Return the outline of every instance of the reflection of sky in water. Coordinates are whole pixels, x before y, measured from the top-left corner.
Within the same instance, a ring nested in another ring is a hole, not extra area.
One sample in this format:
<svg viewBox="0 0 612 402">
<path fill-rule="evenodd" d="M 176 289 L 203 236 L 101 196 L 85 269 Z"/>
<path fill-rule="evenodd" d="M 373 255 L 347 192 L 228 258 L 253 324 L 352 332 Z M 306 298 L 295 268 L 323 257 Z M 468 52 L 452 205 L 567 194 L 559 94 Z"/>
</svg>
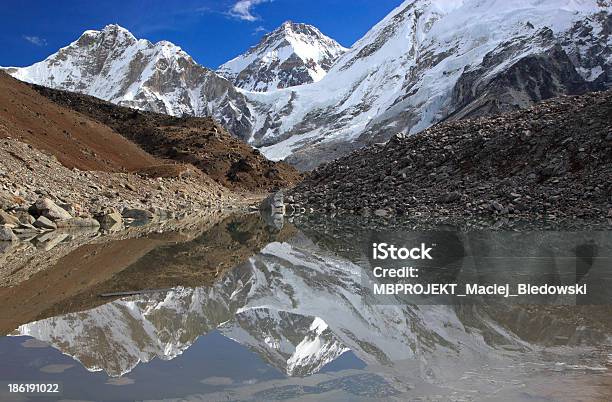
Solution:
<svg viewBox="0 0 612 402">
<path fill-rule="evenodd" d="M 231 270 L 212 286 L 127 297 L 81 312 L 52 317 L 21 326 L 16 334 L 31 335 L 54 346 L 48 347 L 33 338 L 18 336 L 0 338 L 0 378 L 18 381 L 64 381 L 64 398 L 92 400 L 124 400 L 186 397 L 195 400 L 400 400 L 438 395 L 433 400 L 481 400 L 494 395 L 505 400 L 572 400 L 571 391 L 589 396 L 612 389 L 608 373 L 610 310 L 586 307 L 551 310 L 547 307 L 435 306 L 380 305 L 364 303 L 360 268 L 349 260 L 358 260 L 355 248 L 352 256 L 332 254 L 319 237 L 317 244 L 300 232 L 287 241 L 262 245 L 262 251 Z M 152 258 L 160 264 L 171 265 L 176 257 L 170 246 Z M 245 244 L 250 238 L 243 233 L 232 240 Z M 350 251 L 350 246 L 334 244 L 336 248 Z"/>
<path fill-rule="evenodd" d="M 54 348 L 40 344 L 33 347 L 30 337 L 0 337 L 0 378 L 5 380 L 24 381 L 35 379 L 39 381 L 61 381 L 64 385 L 63 397 L 97 400 L 103 394 L 105 399 L 134 399 L 169 398 L 185 395 L 204 393 L 226 392 L 236 389 L 287 378 L 280 371 L 267 364 L 256 354 L 244 346 L 225 337 L 216 330 L 197 339 L 187 352 L 169 361 L 155 359 L 146 364 L 141 364 L 123 377 L 109 377 L 102 372 L 89 372 L 70 357 L 62 354 Z M 323 368 L 320 372 L 330 376 L 339 371 L 365 367 L 363 363 L 349 352 Z M 333 382 L 317 386 L 289 385 L 281 394 L 320 393 L 329 389 Z M 354 384 L 363 394 L 366 383 L 360 381 Z M 382 378 L 373 377 L 367 381 L 384 382 Z M 276 387 L 271 390 L 261 391 L 261 396 L 275 391 Z M 341 386 L 350 388 L 351 380 Z"/>
</svg>

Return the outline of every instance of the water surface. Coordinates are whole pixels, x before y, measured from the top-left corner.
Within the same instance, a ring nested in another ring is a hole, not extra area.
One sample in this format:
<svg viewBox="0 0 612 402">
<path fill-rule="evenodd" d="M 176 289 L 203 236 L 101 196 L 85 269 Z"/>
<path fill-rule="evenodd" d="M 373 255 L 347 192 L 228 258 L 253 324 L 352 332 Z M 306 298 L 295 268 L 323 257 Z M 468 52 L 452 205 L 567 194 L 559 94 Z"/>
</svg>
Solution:
<svg viewBox="0 0 612 402">
<path fill-rule="evenodd" d="M 17 382 L 47 381 L 63 383 L 62 399 L 71 400 L 148 400 L 265 401 L 273 400 L 388 401 L 420 400 L 433 401 L 541 401 L 608 400 L 612 394 L 612 309 L 607 305 L 523 305 L 498 302 L 434 305 L 383 303 L 370 297 L 362 279 L 369 267 L 361 246 L 370 234 L 364 225 L 345 226 L 337 222 L 292 224 L 253 216 L 232 216 L 191 236 L 157 234 L 131 239 L 116 240 L 102 246 L 82 245 L 64 256 L 51 267 L 10 288 L 0 289 L 0 374 L 0 379 Z M 28 400 L 27 396 L 10 394 L 0 389 L 0 400 Z M 452 227 L 438 228 L 465 238 L 465 232 Z"/>
</svg>

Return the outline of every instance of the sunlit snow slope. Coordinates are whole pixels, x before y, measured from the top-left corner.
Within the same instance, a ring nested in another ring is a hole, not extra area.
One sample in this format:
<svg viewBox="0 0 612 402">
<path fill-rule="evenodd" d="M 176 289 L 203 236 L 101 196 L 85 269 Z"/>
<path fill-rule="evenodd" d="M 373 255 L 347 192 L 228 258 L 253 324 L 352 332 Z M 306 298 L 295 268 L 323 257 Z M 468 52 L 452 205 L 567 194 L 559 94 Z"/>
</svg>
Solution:
<svg viewBox="0 0 612 402">
<path fill-rule="evenodd" d="M 217 72 L 231 81 L 238 87 L 252 91 L 266 91 L 294 86 L 318 81 L 323 78 L 334 62 L 346 49 L 330 38 L 322 34 L 317 28 L 307 24 L 295 23 L 288 21 L 279 28 L 263 37 L 259 44 L 249 49 L 246 53 L 235 58 L 220 66 Z"/>
</svg>

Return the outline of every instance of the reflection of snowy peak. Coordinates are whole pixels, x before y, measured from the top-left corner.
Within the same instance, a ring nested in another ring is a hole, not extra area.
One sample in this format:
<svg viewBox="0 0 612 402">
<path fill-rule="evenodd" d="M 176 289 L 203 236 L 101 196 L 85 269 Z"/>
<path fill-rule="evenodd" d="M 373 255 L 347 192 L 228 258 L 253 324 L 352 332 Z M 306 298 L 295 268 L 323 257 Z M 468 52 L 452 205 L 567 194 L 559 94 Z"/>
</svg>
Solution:
<svg viewBox="0 0 612 402">
<path fill-rule="evenodd" d="M 314 373 L 348 350 L 368 364 L 387 365 L 399 360 L 415 360 L 427 363 L 434 354 L 455 353 L 466 347 L 485 353 L 490 350 L 479 334 L 467 332 L 452 307 L 438 306 L 413 307 L 404 305 L 388 306 L 366 304 L 362 296 L 367 290 L 361 286 L 361 268 L 321 250 L 307 241 L 302 241 L 299 246 L 286 243 L 272 243 L 246 263 L 236 268 L 213 286 L 193 289 L 178 289 L 164 293 L 129 297 L 87 311 L 60 316 L 22 325 L 17 332 L 45 341 L 78 360 L 90 370 L 104 370 L 110 375 L 117 376 L 127 373 L 139 363 L 155 358 L 172 359 L 189 347 L 198 337 L 215 329 L 259 354 L 264 360 L 289 375 L 301 376 Z M 513 342 L 510 336 L 502 334 L 506 342 Z"/>
<path fill-rule="evenodd" d="M 330 68 L 333 63 L 346 49 L 311 25 L 295 23 L 287 21 L 276 30 L 264 36 L 258 45 L 253 47 L 245 53 L 227 62 L 218 68 L 218 73 L 233 82 L 236 86 L 247 90 L 258 91 L 267 91 L 272 89 L 283 88 L 314 82 L 320 80 Z"/>
<path fill-rule="evenodd" d="M 147 362 L 156 357 L 166 360 L 172 359 L 179 355 L 192 344 L 199 335 L 213 329 L 217 323 L 209 323 L 200 304 L 200 299 L 205 299 L 204 290 L 194 290 L 179 289 L 159 295 L 124 299 L 101 306 L 88 311 L 70 314 L 23 325 L 19 329 L 19 333 L 45 341 L 78 360 L 88 369 L 92 371 L 105 370 L 110 376 L 120 376 L 132 370 L 139 362 Z"/>
<path fill-rule="evenodd" d="M 318 372 L 325 364 L 329 363 L 348 350 L 328 328 L 326 323 L 318 317 L 311 317 L 263 308 L 255 308 L 239 312 L 233 319 L 222 325 L 220 329 L 222 334 L 255 351 L 274 366 L 285 371 L 289 375 L 306 375 Z"/>
</svg>

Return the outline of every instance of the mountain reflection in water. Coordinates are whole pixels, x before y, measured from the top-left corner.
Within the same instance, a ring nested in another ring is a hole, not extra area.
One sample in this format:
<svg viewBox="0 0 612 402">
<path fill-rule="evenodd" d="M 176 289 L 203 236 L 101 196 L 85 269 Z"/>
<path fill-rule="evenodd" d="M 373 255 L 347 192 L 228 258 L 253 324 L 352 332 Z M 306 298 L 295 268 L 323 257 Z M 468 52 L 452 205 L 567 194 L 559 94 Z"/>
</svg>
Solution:
<svg viewBox="0 0 612 402">
<path fill-rule="evenodd" d="M 420 398 L 427 400 L 570 400 L 599 400 L 612 393 L 612 381 L 609 377 L 612 308 L 605 306 L 435 305 L 369 304 L 371 289 L 362 286 L 363 261 L 359 248 L 365 229 L 343 230 L 344 237 L 337 236 L 332 228 L 269 224 L 254 215 L 228 218 L 189 241 L 159 245 L 107 277 L 31 314 L 36 319 L 21 323 L 9 335 L 35 338 L 79 362 L 87 371 L 80 376 L 103 376 L 102 399 L 115 399 L 112 388 L 122 383 L 122 397 L 116 399 L 185 398 L 196 400 L 272 400 L 276 399 L 401 400 Z M 76 369 L 68 369 L 53 377 L 39 372 L 40 378 L 62 380 L 67 397 L 87 399 L 72 383 Z M 104 299 L 99 294 L 144 289 L 164 289 L 120 298 Z M 163 370 L 166 384 L 185 382 L 180 388 L 155 391 L 156 374 Z M 14 353 L 7 342 L 16 338 L 4 338 L 0 350 L 3 355 Z M 19 379 L 19 365 L 30 366 L 35 363 L 12 358 L 20 363 L 10 374 Z M 8 371 L 0 362 L 0 376 Z M 211 357 L 211 353 L 221 354 L 221 360 Z M 235 368 L 228 375 L 224 365 Z M 224 356 L 238 361 L 222 361 Z"/>
</svg>

